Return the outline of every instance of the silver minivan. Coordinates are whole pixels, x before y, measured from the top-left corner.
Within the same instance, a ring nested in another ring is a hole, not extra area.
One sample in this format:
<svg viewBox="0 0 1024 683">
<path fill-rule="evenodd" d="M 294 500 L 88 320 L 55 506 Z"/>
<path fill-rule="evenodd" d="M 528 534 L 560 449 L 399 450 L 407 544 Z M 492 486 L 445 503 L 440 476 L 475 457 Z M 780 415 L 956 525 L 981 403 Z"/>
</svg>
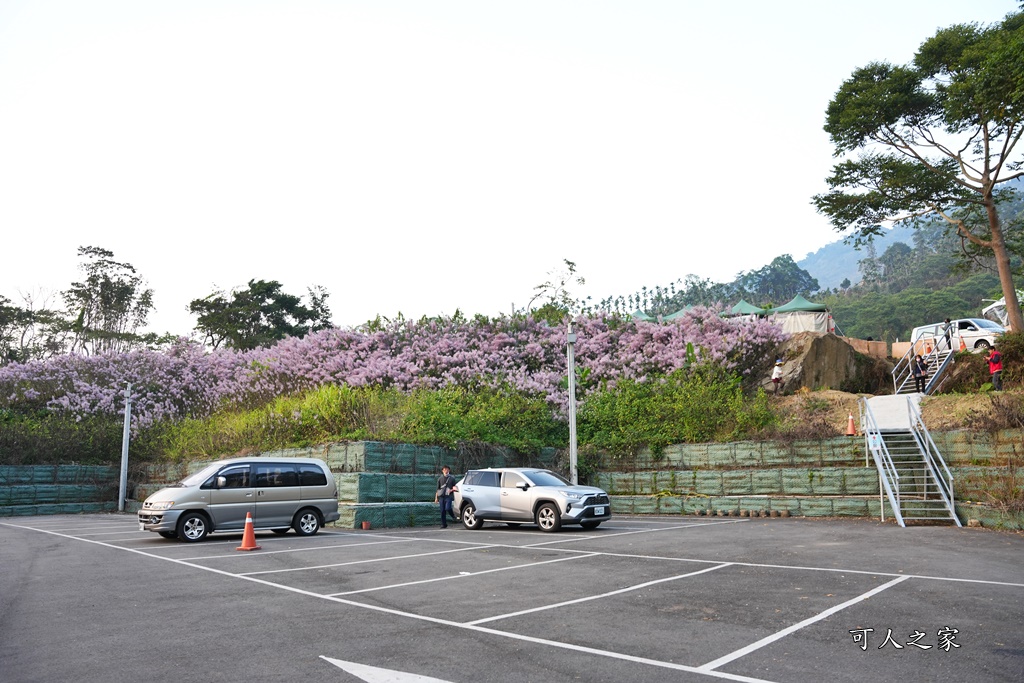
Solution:
<svg viewBox="0 0 1024 683">
<path fill-rule="evenodd" d="M 1005 332 L 1004 327 L 987 319 L 977 318 L 952 320 L 949 326 L 949 341 L 952 351 L 958 351 L 962 349 L 983 351 L 995 345 L 997 338 Z M 934 323 L 914 328 L 911 335 L 911 341 L 929 344 L 942 350 L 946 350 L 946 323 Z"/>
<path fill-rule="evenodd" d="M 327 464 L 318 459 L 249 457 L 217 461 L 180 481 L 149 496 L 138 513 L 140 530 L 157 532 L 164 537 L 195 543 L 213 532 L 244 531 L 247 513 L 252 515 L 254 530 L 270 530 L 282 535 L 292 528 L 300 535 L 314 535 L 323 525 L 339 518 L 337 485 Z"/>
</svg>

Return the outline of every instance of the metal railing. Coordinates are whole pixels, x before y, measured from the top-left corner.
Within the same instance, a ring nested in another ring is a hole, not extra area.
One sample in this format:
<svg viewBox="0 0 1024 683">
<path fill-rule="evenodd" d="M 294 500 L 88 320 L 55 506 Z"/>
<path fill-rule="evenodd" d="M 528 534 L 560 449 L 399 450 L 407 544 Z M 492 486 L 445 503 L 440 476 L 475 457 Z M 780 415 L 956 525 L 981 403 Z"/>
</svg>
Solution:
<svg viewBox="0 0 1024 683">
<path fill-rule="evenodd" d="M 885 500 L 881 497 L 883 493 L 888 499 L 895 518 L 901 527 L 906 527 L 901 511 L 900 498 L 899 474 L 893 462 L 872 411 L 865 398 L 861 398 L 858 402 L 860 408 L 862 429 L 865 439 L 865 446 L 868 453 L 872 456 L 879 474 L 881 489 L 880 494 L 881 521 L 885 522 L 884 511 Z"/>
<path fill-rule="evenodd" d="M 913 379 L 911 363 L 919 351 L 923 350 L 922 357 L 928 364 L 930 371 L 924 394 L 930 394 L 937 384 L 939 379 L 945 371 L 954 361 L 955 354 L 951 346 L 951 339 L 943 335 L 936 337 L 922 338 L 914 341 L 906 353 L 896 364 L 892 371 L 894 393 L 899 394 Z"/>
<path fill-rule="evenodd" d="M 908 414 L 911 432 L 915 440 L 927 466 L 936 484 L 936 488 L 944 504 L 957 526 L 962 526 L 955 512 L 953 481 L 953 476 L 932 438 L 924 423 L 919 409 L 912 401 L 908 400 Z"/>
</svg>

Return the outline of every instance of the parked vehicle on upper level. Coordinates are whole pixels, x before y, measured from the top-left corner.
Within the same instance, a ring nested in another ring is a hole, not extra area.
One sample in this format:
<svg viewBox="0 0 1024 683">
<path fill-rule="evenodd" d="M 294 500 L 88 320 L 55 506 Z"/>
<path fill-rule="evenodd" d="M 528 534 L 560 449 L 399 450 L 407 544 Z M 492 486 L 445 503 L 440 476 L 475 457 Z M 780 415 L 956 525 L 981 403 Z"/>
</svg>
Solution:
<svg viewBox="0 0 1024 683">
<path fill-rule="evenodd" d="M 321 460 L 308 458 L 287 458 L 249 457 L 217 461 L 171 486 L 154 493 L 145 500 L 138 514 L 140 530 L 153 531 L 166 538 L 175 538 L 187 542 L 200 541 L 210 533 L 224 531 L 243 532 L 247 514 L 252 516 L 254 530 L 270 530 L 282 534 L 293 528 L 298 535 L 314 535 L 324 524 L 340 518 L 336 482 L 327 464 Z"/>
<path fill-rule="evenodd" d="M 560 475 L 549 470 L 534 468 L 493 468 L 469 471 L 455 486 L 453 508 L 467 529 L 479 529 L 485 521 L 503 522 L 515 527 L 525 524 L 535 524 L 544 532 L 558 531 L 563 524 L 577 524 L 586 529 L 592 529 L 611 518 L 611 508 L 608 494 L 600 488 L 572 484 Z"/>
<path fill-rule="evenodd" d="M 962 349 L 983 350 L 994 346 L 997 338 L 1005 332 L 1005 328 L 997 323 L 983 318 L 953 319 L 949 325 L 949 339 L 951 350 L 958 351 Z M 914 328 L 911 337 L 912 342 L 920 341 L 932 344 L 935 349 L 946 350 L 946 322 L 941 322 Z"/>
</svg>

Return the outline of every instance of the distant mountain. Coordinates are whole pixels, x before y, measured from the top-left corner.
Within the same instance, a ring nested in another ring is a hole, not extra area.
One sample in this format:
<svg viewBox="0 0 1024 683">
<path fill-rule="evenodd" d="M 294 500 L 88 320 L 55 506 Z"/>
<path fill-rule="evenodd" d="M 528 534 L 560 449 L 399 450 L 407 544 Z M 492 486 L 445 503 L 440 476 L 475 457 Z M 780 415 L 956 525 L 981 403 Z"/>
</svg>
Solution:
<svg viewBox="0 0 1024 683">
<path fill-rule="evenodd" d="M 821 289 L 830 289 L 838 287 L 843 280 L 848 278 L 853 285 L 861 281 L 861 274 L 858 268 L 860 260 L 867 256 L 866 245 L 858 249 L 840 239 L 825 246 L 797 262 L 798 266 L 808 272 L 812 277 L 816 278 Z M 901 242 L 913 246 L 913 227 L 901 226 L 889 230 L 884 234 L 873 239 L 877 257 L 881 256 L 892 243 Z"/>
</svg>

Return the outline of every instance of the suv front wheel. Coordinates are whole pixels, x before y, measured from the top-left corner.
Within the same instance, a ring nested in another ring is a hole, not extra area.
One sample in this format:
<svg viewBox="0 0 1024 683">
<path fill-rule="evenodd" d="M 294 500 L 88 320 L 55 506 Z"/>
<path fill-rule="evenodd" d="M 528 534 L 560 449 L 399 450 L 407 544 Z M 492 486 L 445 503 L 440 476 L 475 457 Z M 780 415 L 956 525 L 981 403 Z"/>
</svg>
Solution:
<svg viewBox="0 0 1024 683">
<path fill-rule="evenodd" d="M 561 524 L 560 514 L 557 506 L 552 503 L 544 503 L 538 509 L 536 513 L 536 523 L 542 531 L 549 532 L 559 531 Z"/>
</svg>

